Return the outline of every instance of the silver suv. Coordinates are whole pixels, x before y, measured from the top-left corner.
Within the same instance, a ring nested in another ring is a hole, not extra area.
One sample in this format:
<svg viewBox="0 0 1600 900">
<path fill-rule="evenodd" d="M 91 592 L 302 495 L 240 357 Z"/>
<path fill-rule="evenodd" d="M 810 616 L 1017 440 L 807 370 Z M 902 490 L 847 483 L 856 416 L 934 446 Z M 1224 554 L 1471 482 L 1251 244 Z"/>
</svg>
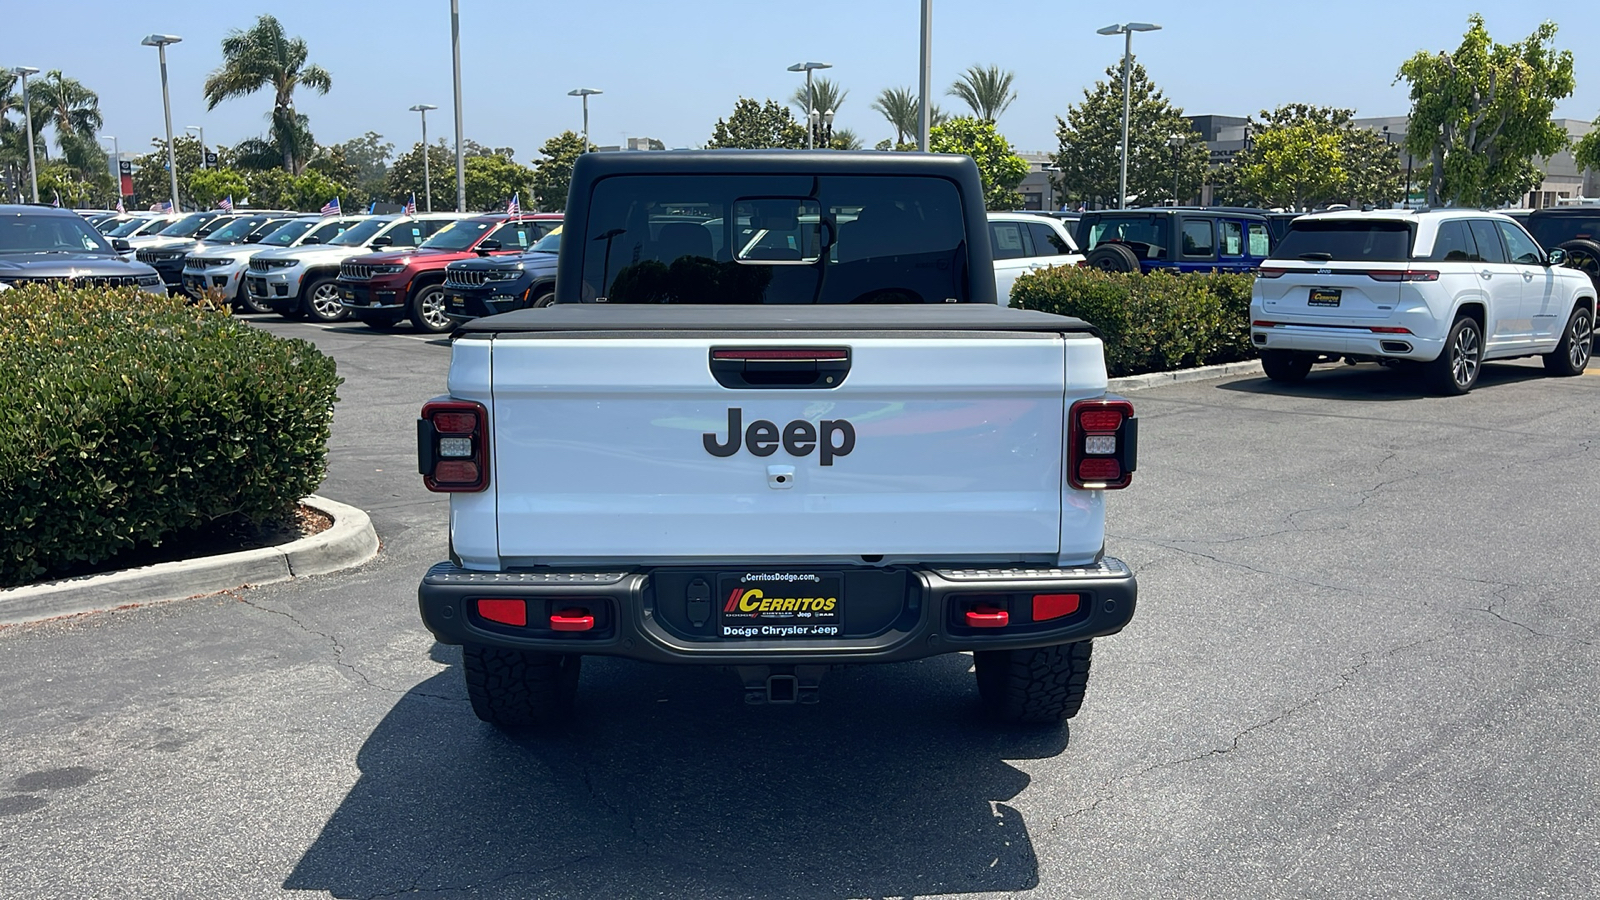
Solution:
<svg viewBox="0 0 1600 900">
<path fill-rule="evenodd" d="M 1421 363 L 1437 391 L 1461 395 L 1475 386 L 1483 361 L 1539 355 L 1552 375 L 1578 375 L 1590 360 L 1597 292 L 1586 274 L 1563 265 L 1566 256 L 1560 249 L 1546 253 L 1519 224 L 1507 216 L 1477 210 L 1400 211 L 1340 211 L 1299 217 L 1260 269 L 1251 300 L 1251 333 L 1268 377 L 1284 383 L 1304 379 L 1315 362 L 1342 358 L 1350 362 Z"/>
</svg>

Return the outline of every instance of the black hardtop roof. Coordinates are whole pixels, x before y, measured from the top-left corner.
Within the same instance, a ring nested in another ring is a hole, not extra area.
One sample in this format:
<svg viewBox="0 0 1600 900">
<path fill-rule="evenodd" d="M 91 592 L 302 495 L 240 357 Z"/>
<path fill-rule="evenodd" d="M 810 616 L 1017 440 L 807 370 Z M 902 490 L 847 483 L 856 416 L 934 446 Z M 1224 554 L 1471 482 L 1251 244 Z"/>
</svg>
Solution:
<svg viewBox="0 0 1600 900">
<path fill-rule="evenodd" d="M 695 331 L 742 332 L 826 332 L 849 331 L 938 332 L 943 331 L 1072 333 L 1100 334 L 1095 327 L 1079 319 L 1034 311 L 999 307 L 985 303 L 876 305 L 854 306 L 833 304 L 759 305 L 728 305 L 559 303 L 543 308 L 533 308 L 467 321 L 457 333 L 626 332 L 672 332 Z"/>
<path fill-rule="evenodd" d="M 26 204 L 0 204 L 0 215 L 38 214 L 82 218 L 75 210 L 41 204 L 37 205 Z"/>
<path fill-rule="evenodd" d="M 574 172 L 574 180 L 596 179 L 619 174 L 765 174 L 840 175 L 850 174 L 925 175 L 959 178 L 976 167 L 971 158 L 964 155 L 877 151 L 719 150 L 591 152 L 580 156 Z"/>
<path fill-rule="evenodd" d="M 1531 218 L 1568 215 L 1590 217 L 1600 216 L 1600 204 L 1592 204 L 1588 205 L 1572 205 L 1542 208 L 1529 211 L 1519 211 L 1497 210 L 1508 215 L 1514 212 L 1521 212 Z"/>
<path fill-rule="evenodd" d="M 1120 209 L 1107 209 L 1086 211 L 1083 216 L 1095 215 L 1136 214 L 1172 213 L 1176 212 L 1193 213 L 1204 213 L 1240 217 L 1265 219 L 1272 211 L 1262 209 L 1235 207 L 1174 206 L 1164 206 L 1160 207 L 1143 207 Z"/>
</svg>

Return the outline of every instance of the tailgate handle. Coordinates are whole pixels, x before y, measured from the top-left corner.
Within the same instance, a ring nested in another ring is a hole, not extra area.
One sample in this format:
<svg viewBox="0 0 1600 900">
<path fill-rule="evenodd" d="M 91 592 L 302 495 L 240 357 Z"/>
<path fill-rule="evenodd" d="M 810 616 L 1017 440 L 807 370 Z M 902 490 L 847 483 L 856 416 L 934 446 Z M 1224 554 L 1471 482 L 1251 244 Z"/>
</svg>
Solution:
<svg viewBox="0 0 1600 900">
<path fill-rule="evenodd" d="M 830 347 L 759 347 L 755 348 L 711 348 L 709 361 L 711 373 L 721 386 L 732 389 L 833 389 L 843 383 L 851 367 L 850 348 Z"/>
</svg>

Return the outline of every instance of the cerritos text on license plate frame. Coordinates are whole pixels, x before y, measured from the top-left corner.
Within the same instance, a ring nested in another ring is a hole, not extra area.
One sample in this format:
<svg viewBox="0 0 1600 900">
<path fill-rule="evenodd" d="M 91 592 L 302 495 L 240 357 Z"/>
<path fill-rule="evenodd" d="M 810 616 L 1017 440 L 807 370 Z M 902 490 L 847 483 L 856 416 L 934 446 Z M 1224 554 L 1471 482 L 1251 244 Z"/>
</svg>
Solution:
<svg viewBox="0 0 1600 900">
<path fill-rule="evenodd" d="M 1309 290 L 1308 306 L 1336 307 L 1340 305 L 1342 290 L 1338 289 L 1313 288 Z"/>
<path fill-rule="evenodd" d="M 768 640 L 838 636 L 842 629 L 843 575 L 838 573 L 767 571 L 722 573 L 718 578 L 718 599 L 721 604 L 720 635 L 725 638 Z"/>
</svg>

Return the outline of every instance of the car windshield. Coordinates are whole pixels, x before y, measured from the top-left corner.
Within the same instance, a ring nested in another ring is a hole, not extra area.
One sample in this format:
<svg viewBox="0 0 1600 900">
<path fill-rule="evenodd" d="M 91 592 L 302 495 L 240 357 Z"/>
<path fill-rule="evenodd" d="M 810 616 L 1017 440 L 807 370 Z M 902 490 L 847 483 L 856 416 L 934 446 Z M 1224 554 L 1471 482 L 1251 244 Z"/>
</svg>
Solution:
<svg viewBox="0 0 1600 900">
<path fill-rule="evenodd" d="M 112 253 L 112 249 L 95 229 L 78 216 L 33 215 L 22 214 L 0 218 L 0 253 L 73 253 L 96 252 Z"/>
<path fill-rule="evenodd" d="M 217 217 L 210 213 L 195 213 L 180 219 L 159 232 L 160 236 L 179 237 L 190 237 Z"/>
<path fill-rule="evenodd" d="M 492 221 L 460 220 L 449 223 L 420 244 L 421 249 L 456 251 L 465 250 L 471 247 L 491 228 L 497 223 Z"/>
<path fill-rule="evenodd" d="M 551 253 L 558 253 L 560 248 L 561 236 L 560 225 L 556 230 L 547 234 L 533 245 L 528 252 Z"/>
<path fill-rule="evenodd" d="M 581 250 L 582 300 L 621 303 L 697 303 L 762 304 L 966 302 L 971 292 L 962 197 L 954 182 L 936 177 L 753 175 L 626 175 L 602 179 L 593 188 Z"/>
<path fill-rule="evenodd" d="M 1526 221 L 1534 238 L 1547 250 L 1572 240 L 1600 241 L 1600 209 L 1589 215 L 1530 215 Z"/>
<path fill-rule="evenodd" d="M 358 246 L 366 243 L 381 230 L 395 220 L 391 219 L 366 219 L 353 226 L 328 242 L 329 245 L 344 246 Z"/>
<path fill-rule="evenodd" d="M 1292 221 L 1288 232 L 1270 256 L 1276 260 L 1391 262 L 1407 261 L 1410 257 L 1413 234 L 1412 225 L 1403 221 L 1372 219 L 1319 219 L 1312 215 Z"/>
<path fill-rule="evenodd" d="M 260 241 L 261 245 L 283 247 L 290 246 L 293 242 L 316 224 L 316 220 L 293 220 L 283 224 Z"/>
<path fill-rule="evenodd" d="M 123 238 L 134 234 L 142 228 L 152 224 L 152 220 L 147 218 L 136 218 L 122 221 L 114 228 L 105 234 L 109 237 Z"/>
<path fill-rule="evenodd" d="M 239 243 L 266 220 L 264 217 L 247 217 L 232 221 L 206 236 L 205 241 L 219 243 Z"/>
</svg>

